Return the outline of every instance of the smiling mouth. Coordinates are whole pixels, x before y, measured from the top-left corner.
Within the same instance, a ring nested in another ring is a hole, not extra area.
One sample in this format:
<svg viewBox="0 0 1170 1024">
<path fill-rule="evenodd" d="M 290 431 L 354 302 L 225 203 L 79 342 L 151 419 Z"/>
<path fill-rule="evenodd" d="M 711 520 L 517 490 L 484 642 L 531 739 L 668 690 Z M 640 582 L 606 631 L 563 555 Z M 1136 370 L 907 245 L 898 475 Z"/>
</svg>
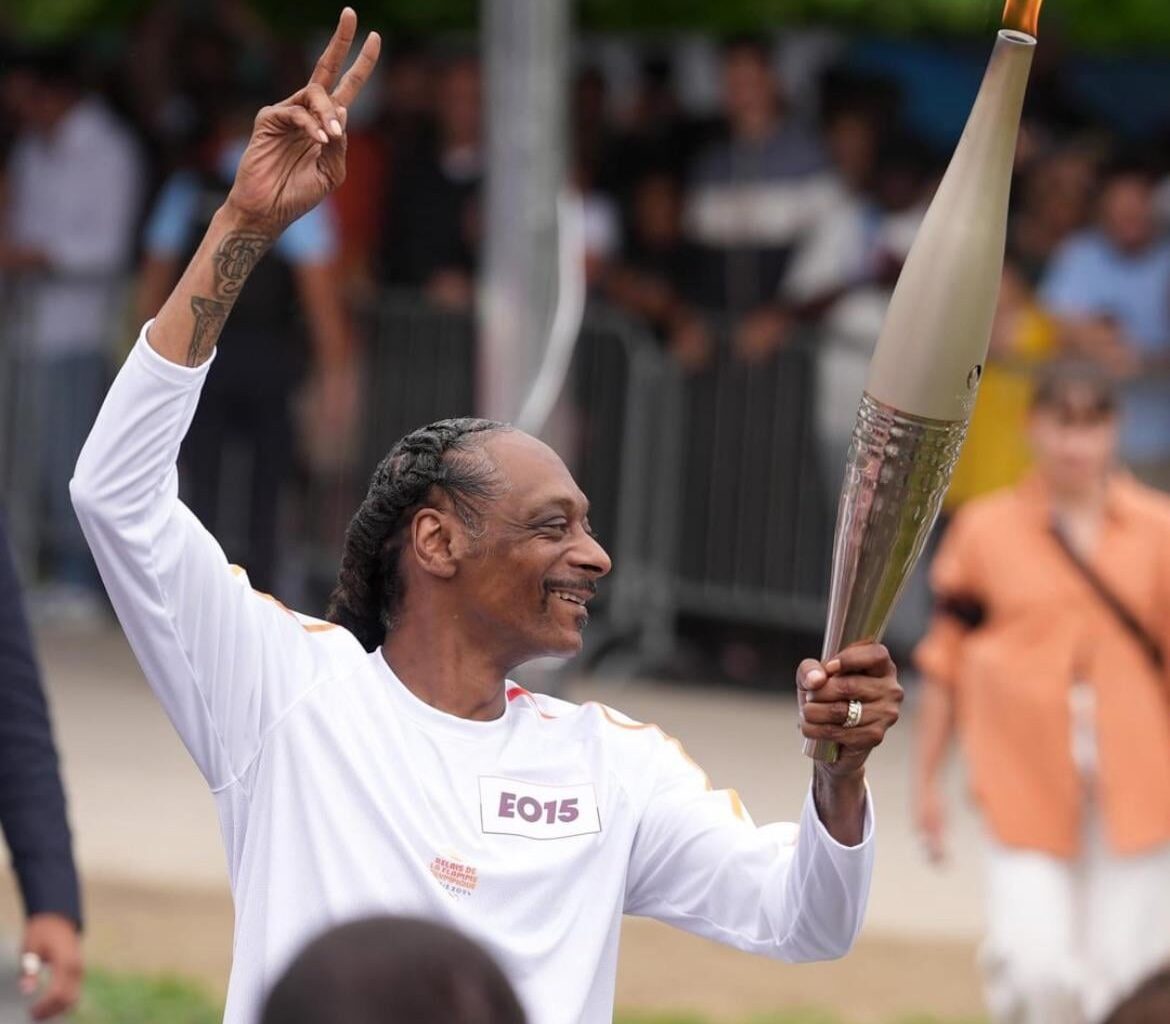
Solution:
<svg viewBox="0 0 1170 1024">
<path fill-rule="evenodd" d="M 580 609 L 583 613 L 587 613 L 587 607 L 592 598 L 596 596 L 597 588 L 593 581 L 588 578 L 576 578 L 563 577 L 559 578 L 549 578 L 543 583 L 548 599 L 555 599 Z"/>
<path fill-rule="evenodd" d="M 580 607 L 585 608 L 587 604 L 588 598 L 582 595 L 562 590 L 554 590 L 549 591 L 553 596 L 572 604 Z"/>
</svg>

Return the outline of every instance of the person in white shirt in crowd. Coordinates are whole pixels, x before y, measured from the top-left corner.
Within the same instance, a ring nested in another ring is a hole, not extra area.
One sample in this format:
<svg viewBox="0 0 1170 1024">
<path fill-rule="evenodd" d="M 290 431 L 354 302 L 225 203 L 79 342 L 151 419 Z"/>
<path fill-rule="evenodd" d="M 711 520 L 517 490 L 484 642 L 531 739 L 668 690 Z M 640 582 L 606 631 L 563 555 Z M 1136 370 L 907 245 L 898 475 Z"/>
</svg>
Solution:
<svg viewBox="0 0 1170 1024">
<path fill-rule="evenodd" d="M 371 33 L 351 69 L 337 81 L 356 32 L 356 14 L 347 7 L 306 88 L 260 113 L 230 193 L 178 285 L 140 337 L 107 396 L 71 482 L 74 502 L 114 605 L 144 671 L 214 794 L 227 853 L 236 910 L 235 956 L 226 1007 L 227 1024 L 251 1024 L 268 990 L 305 941 L 330 924 L 373 913 L 407 914 L 452 924 L 481 942 L 509 975 L 531 1020 L 542 1024 L 611 1021 L 621 914 L 650 916 L 752 952 L 794 962 L 846 954 L 862 924 L 873 862 L 873 821 L 864 763 L 897 717 L 902 691 L 887 652 L 878 645 L 855 646 L 826 662 L 802 662 L 796 683 L 811 697 L 801 721 L 804 735 L 843 743 L 837 763 L 816 765 L 800 823 L 754 826 L 734 792 L 713 789 L 702 771 L 662 732 L 595 703 L 579 705 L 531 694 L 507 681 L 510 670 L 535 657 L 579 652 L 590 599 L 611 562 L 589 529 L 587 501 L 553 450 L 519 431 L 483 420 L 449 420 L 409 433 L 383 459 L 348 530 L 341 569 L 326 621 L 298 615 L 258 592 L 177 497 L 176 457 L 210 367 L 216 340 L 249 273 L 282 231 L 339 185 L 345 174 L 346 112 L 375 66 L 381 42 Z"/>
<path fill-rule="evenodd" d="M 306 946 L 271 990 L 259 1024 L 518 1024 L 525 1024 L 525 1015 L 505 974 L 480 945 L 448 926 L 415 918 L 384 915 L 352 921 L 329 929 Z"/>
<path fill-rule="evenodd" d="M 828 120 L 827 135 L 837 171 L 839 194 L 832 210 L 821 216 L 797 249 L 774 304 L 760 309 L 740 326 L 740 334 L 754 336 L 751 348 L 774 347 L 795 336 L 801 324 L 815 323 L 817 330 L 815 415 L 822 479 L 830 509 L 835 504 L 869 364 L 895 284 L 926 211 L 932 162 L 922 143 L 903 133 L 890 132 L 881 140 L 882 123 L 864 107 L 842 107 Z M 886 637 L 893 650 L 908 649 L 920 633 L 930 606 L 925 568 L 914 572 L 893 615 Z"/>
<path fill-rule="evenodd" d="M 42 556 L 53 588 L 43 596 L 44 612 L 88 616 L 97 609 L 98 579 L 69 502 L 68 480 L 108 382 L 108 349 L 132 252 L 143 183 L 139 150 L 131 134 L 97 96 L 86 91 L 78 73 L 79 55 L 66 48 L 25 53 L 12 63 L 3 80 L 5 105 L 21 126 L 7 166 L 7 207 L 0 221 L 0 283 L 7 283 L 15 305 L 7 309 L 8 333 L 31 387 L 37 421 L 20 425 L 32 439 L 40 485 L 27 497 L 44 507 Z"/>
<path fill-rule="evenodd" d="M 826 154 L 815 132 L 788 108 L 774 67 L 772 46 L 767 40 L 744 36 L 729 43 L 724 52 L 722 75 L 727 137 L 700 154 L 691 170 L 684 220 L 688 237 L 708 251 L 708 267 L 696 302 L 740 317 L 774 298 L 795 247 L 838 196 Z M 754 362 L 769 354 L 745 348 L 738 342 L 740 358 Z"/>
<path fill-rule="evenodd" d="M 833 210 L 819 220 L 795 254 L 775 308 L 779 328 L 789 331 L 800 321 L 816 320 L 821 330 L 818 346 L 818 409 L 820 437 L 826 448 L 826 461 L 834 466 L 832 486 L 836 491 L 870 359 L 898 276 L 924 216 L 929 194 L 931 160 L 921 143 L 903 134 L 892 134 L 882 145 L 874 137 L 872 163 L 864 178 L 842 176 L 842 190 Z M 851 112 L 843 112 L 831 126 L 830 135 L 861 136 L 877 128 Z"/>
</svg>

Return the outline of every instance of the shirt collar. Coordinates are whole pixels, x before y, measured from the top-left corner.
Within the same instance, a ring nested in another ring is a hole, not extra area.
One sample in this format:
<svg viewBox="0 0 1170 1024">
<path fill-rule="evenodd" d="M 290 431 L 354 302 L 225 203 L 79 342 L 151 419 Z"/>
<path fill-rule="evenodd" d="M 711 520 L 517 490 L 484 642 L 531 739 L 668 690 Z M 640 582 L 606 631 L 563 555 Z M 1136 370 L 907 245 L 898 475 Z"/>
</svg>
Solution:
<svg viewBox="0 0 1170 1024">
<path fill-rule="evenodd" d="M 462 718 L 442 711 L 426 703 L 414 694 L 392 670 L 380 647 L 369 653 L 369 657 L 379 675 L 385 681 L 387 692 L 399 709 L 424 728 L 437 729 L 471 739 L 488 739 L 509 731 L 512 727 L 512 716 L 509 712 L 510 701 L 504 700 L 504 711 L 498 718 L 490 720 L 475 720 Z"/>
</svg>

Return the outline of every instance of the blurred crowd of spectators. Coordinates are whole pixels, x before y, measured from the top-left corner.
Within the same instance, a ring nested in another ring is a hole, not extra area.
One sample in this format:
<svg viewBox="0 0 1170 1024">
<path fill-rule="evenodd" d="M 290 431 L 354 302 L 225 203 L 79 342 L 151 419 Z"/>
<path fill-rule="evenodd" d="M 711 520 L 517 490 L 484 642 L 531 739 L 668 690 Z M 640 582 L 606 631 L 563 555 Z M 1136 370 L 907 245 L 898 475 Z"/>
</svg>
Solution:
<svg viewBox="0 0 1170 1024">
<path fill-rule="evenodd" d="M 578 62 L 571 82 L 572 179 L 585 201 L 590 294 L 639 320 L 688 374 L 709 373 L 720 355 L 742 365 L 767 362 L 787 345 L 849 340 L 863 359 L 949 151 L 917 136 L 905 112 L 907 96 L 892 76 L 826 61 L 798 88 L 780 74 L 775 39 L 742 37 L 718 50 L 718 108 L 698 111 L 685 105 L 670 47 L 630 47 L 638 72 L 617 89 L 600 65 Z M 3 219 L 0 223 L 0 280 L 11 305 L 6 344 L 19 346 L 41 419 L 19 435 L 42 453 L 45 577 L 83 589 L 94 582 L 66 501 L 65 482 L 103 391 L 113 343 L 159 307 L 227 189 L 257 106 L 294 89 L 305 76 L 304 47 L 278 38 L 241 3 L 224 2 L 196 21 L 179 4 L 151 4 L 110 61 L 87 48 L 29 50 L 13 45 L 2 79 Z M 278 493 L 297 467 L 328 465 L 352 432 L 361 346 L 354 311 L 385 287 L 413 288 L 443 307 L 466 311 L 474 303 L 481 237 L 484 161 L 481 69 L 473 47 L 398 39 L 393 42 L 368 102 L 352 113 L 348 180 L 331 205 L 289 229 L 228 327 L 249 340 L 225 346 L 188 446 L 189 500 L 263 587 L 275 582 Z M 1165 238 L 1170 182 L 1154 141 L 1122 143 L 1071 98 L 1058 65 L 1045 64 L 1033 82 L 1021 141 L 1005 284 L 980 411 L 952 498 L 958 500 L 1016 479 L 1026 460 L 1020 437 L 1028 366 L 1065 348 L 1086 354 L 1126 380 L 1123 456 L 1148 480 L 1170 487 L 1170 245 Z M 234 471 L 248 488 L 224 484 Z"/>
</svg>

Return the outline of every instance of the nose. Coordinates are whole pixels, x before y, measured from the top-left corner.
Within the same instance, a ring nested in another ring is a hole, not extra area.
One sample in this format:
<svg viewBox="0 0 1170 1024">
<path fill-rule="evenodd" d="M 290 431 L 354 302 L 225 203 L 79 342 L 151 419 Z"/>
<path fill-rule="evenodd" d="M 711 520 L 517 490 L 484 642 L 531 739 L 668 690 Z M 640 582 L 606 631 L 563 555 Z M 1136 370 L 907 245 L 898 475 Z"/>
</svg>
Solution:
<svg viewBox="0 0 1170 1024">
<path fill-rule="evenodd" d="M 603 578 L 612 570 L 612 562 L 609 555 L 597 539 L 582 531 L 579 544 L 575 545 L 570 557 L 570 561 L 574 568 L 586 573 L 595 579 Z"/>
</svg>

